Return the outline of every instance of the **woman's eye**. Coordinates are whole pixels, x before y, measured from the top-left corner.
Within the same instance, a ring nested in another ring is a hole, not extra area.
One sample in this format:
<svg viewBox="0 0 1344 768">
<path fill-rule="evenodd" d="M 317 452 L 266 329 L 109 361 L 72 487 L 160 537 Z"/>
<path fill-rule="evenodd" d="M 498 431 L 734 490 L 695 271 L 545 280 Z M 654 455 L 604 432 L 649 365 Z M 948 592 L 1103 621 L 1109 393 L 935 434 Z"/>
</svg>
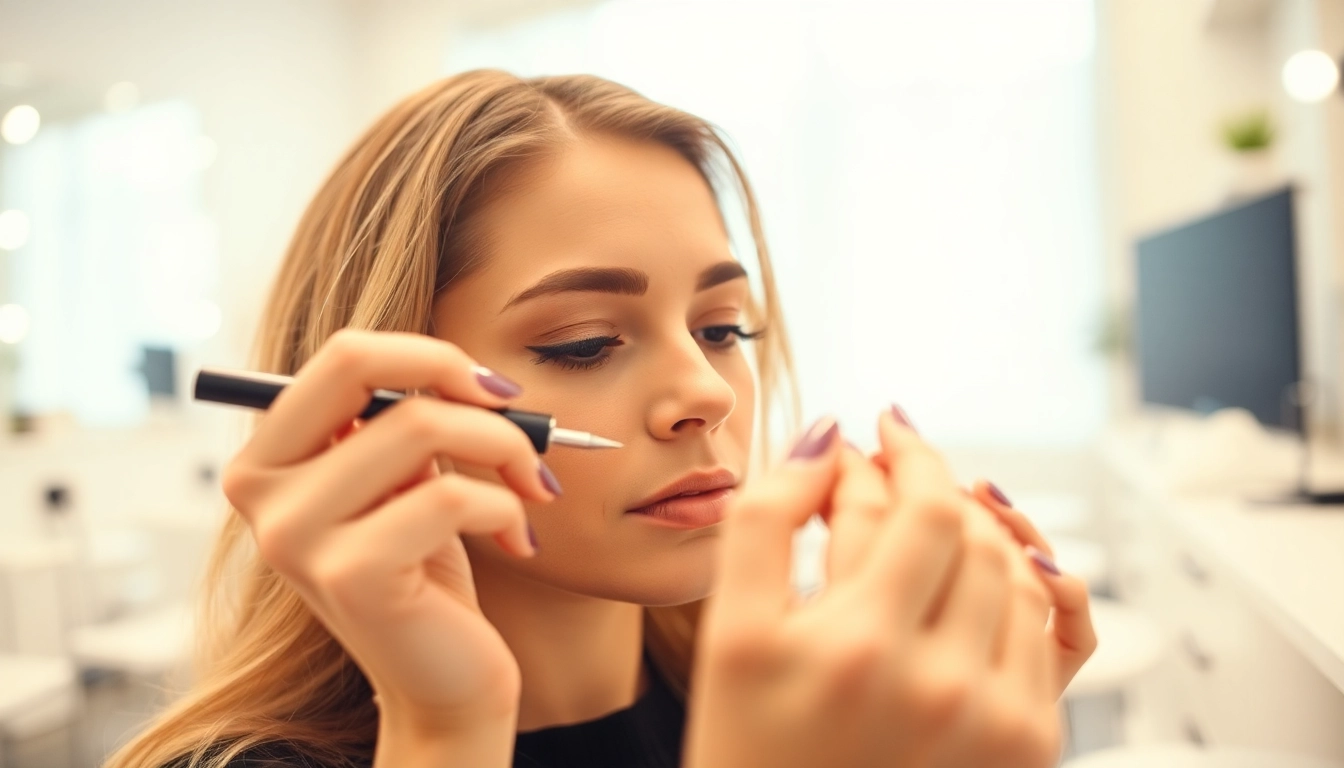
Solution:
<svg viewBox="0 0 1344 768">
<path fill-rule="evenodd" d="M 530 346 L 526 348 L 538 354 L 533 362 L 537 364 L 552 363 L 569 370 L 594 368 L 608 361 L 612 355 L 605 349 L 625 344 L 618 336 L 604 336 L 579 340 L 562 344 L 546 346 Z"/>
<path fill-rule="evenodd" d="M 738 340 L 751 340 L 760 337 L 764 331 L 747 332 L 739 325 L 721 325 L 707 327 L 695 332 L 713 347 L 724 348 L 734 346 Z"/>
</svg>

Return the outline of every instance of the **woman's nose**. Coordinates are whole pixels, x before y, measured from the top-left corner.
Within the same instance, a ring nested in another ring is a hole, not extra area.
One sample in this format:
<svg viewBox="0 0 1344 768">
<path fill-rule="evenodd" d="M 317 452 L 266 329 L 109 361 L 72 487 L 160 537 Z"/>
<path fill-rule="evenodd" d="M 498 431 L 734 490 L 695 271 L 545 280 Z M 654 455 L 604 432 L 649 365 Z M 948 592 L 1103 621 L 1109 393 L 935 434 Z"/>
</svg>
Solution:
<svg viewBox="0 0 1344 768">
<path fill-rule="evenodd" d="M 674 353 L 666 356 L 655 365 L 652 374 L 657 377 L 659 393 L 649 412 L 649 430 L 656 439 L 666 440 L 714 430 L 728 418 L 736 404 L 736 394 L 731 385 L 710 362 L 705 353 L 692 339 L 690 345 L 679 345 Z"/>
</svg>

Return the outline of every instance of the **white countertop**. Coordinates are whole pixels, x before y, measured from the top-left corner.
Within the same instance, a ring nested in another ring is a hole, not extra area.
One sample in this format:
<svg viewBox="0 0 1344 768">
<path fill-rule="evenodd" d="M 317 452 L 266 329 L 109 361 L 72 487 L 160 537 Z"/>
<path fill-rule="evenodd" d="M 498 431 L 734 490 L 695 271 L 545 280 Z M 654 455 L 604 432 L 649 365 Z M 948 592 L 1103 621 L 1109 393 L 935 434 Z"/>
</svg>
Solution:
<svg viewBox="0 0 1344 768">
<path fill-rule="evenodd" d="M 1124 437 L 1108 438 L 1103 451 L 1109 464 L 1163 499 L 1162 510 L 1188 534 L 1191 542 L 1219 561 L 1220 568 L 1234 578 L 1264 615 L 1339 689 L 1344 692 L 1344 506 L 1279 506 L 1251 503 L 1245 490 L 1230 494 L 1186 494 L 1170 491 L 1170 478 L 1160 477 L 1150 451 L 1139 450 L 1140 443 Z M 1319 477 L 1337 480 L 1343 463 L 1333 457 L 1321 463 Z"/>
<path fill-rule="evenodd" d="M 1344 507 L 1260 507 L 1240 502 L 1175 504 L 1171 508 L 1174 520 L 1191 534 L 1191 539 L 1204 545 L 1241 584 L 1270 620 L 1338 688 L 1344 692 Z"/>
</svg>

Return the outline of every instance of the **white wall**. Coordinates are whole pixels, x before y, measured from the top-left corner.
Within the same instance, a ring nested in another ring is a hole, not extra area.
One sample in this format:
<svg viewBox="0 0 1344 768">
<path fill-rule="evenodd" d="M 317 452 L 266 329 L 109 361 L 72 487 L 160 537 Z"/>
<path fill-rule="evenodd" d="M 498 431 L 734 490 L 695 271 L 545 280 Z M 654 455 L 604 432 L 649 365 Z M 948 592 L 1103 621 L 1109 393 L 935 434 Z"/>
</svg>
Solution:
<svg viewBox="0 0 1344 768">
<path fill-rule="evenodd" d="M 182 3 L 165 0 L 107 3 L 90 0 L 45 0 L 39 3 L 0 0 L 0 50 L 5 60 L 26 62 L 37 80 L 59 87 L 101 90 L 122 79 L 138 84 L 143 102 L 184 97 L 201 111 L 205 133 L 216 141 L 220 152 L 206 179 L 206 204 L 221 233 L 222 284 L 220 302 L 226 309 L 225 327 L 208 353 L 233 359 L 247 347 L 261 287 L 283 248 L 301 208 L 339 152 L 354 137 L 355 98 L 351 88 L 355 26 L 349 3 L 342 0 L 233 1 L 226 3 Z"/>
<path fill-rule="evenodd" d="M 1218 140 L 1217 128 L 1225 118 L 1249 108 L 1270 107 L 1282 131 L 1273 154 L 1283 174 L 1303 181 L 1299 225 L 1305 363 L 1309 374 L 1321 377 L 1334 394 L 1334 406 L 1319 414 L 1316 427 L 1341 434 L 1338 403 L 1344 399 L 1344 376 L 1340 356 L 1340 295 L 1336 275 L 1344 274 L 1344 229 L 1344 100 L 1334 96 L 1321 105 L 1305 106 L 1288 102 L 1279 81 L 1279 69 L 1289 53 L 1310 46 L 1337 53 L 1344 48 L 1344 7 L 1336 0 L 1275 0 L 1262 4 L 1267 12 L 1263 19 L 1210 29 L 1209 2 L 1158 0 L 1098 0 L 1102 78 L 1102 135 L 1109 284 L 1113 299 L 1125 303 L 1133 298 L 1133 237 L 1204 211 L 1221 202 L 1233 175 L 1230 159 Z M 1130 370 L 1116 370 L 1113 407 L 1120 414 L 1132 414 L 1137 406 Z"/>
<path fill-rule="evenodd" d="M 96 110 L 98 93 L 124 79 L 138 84 L 142 103 L 185 98 L 200 111 L 204 132 L 216 141 L 219 156 L 205 174 L 205 206 L 219 233 L 220 278 L 217 301 L 224 310 L 224 328 L 185 362 L 233 365 L 244 362 L 265 288 L 303 206 L 356 130 L 352 51 L 357 30 L 350 3 L 339 0 L 233 1 L 226 3 L 182 3 L 165 0 L 107 3 L 94 0 L 45 0 L 41 3 L 0 0 L 0 60 L 26 63 L 35 82 L 27 92 L 0 91 L 0 98 L 24 99 L 42 108 L 44 94 L 87 93 Z M 165 438 L 151 434 L 108 436 L 66 434 L 38 443 L 0 438 L 1 462 L 10 481 L 0 485 L 0 530 L 32 528 L 41 482 L 58 477 L 74 484 L 78 501 L 95 517 L 121 518 L 129 501 L 125 488 L 161 489 L 166 500 L 171 489 L 189 487 L 198 458 L 216 460 L 224 456 L 224 444 L 240 435 L 241 418 L 233 411 L 193 406 L 180 415 L 195 431 L 170 437 L 179 447 L 164 454 L 153 447 Z M 77 111 L 63 105 L 65 118 L 77 117 Z M 62 117 L 61 110 L 52 109 L 48 119 Z M 182 460 L 161 461 L 165 454 Z"/>
<path fill-rule="evenodd" d="M 0 63 L 22 62 L 31 74 L 32 85 L 22 90 L 0 88 L 0 106 L 29 101 L 43 110 L 46 125 L 78 119 L 100 108 L 100 96 L 113 82 L 130 81 L 139 86 L 141 104 L 182 98 L 199 110 L 204 131 L 218 146 L 218 157 L 205 174 L 204 204 L 219 234 L 220 280 L 217 299 L 225 322 L 218 336 L 189 352 L 183 363 L 185 377 L 198 364 L 244 365 L 268 285 L 301 211 L 339 156 L 364 127 L 395 100 L 441 75 L 453 31 L 464 24 L 496 22 L 539 9 L 576 4 L 576 0 L 438 2 L 434 0 L 237 0 L 188 4 L 171 0 L 42 0 L 0 0 Z M 128 506 L 145 506 L 146 496 L 116 491 L 132 487 L 161 495 L 159 507 L 171 508 L 175 497 L 196 508 L 194 473 L 199 463 L 225 460 L 243 434 L 244 416 L 232 410 L 193 406 L 132 434 L 85 434 L 74 429 L 39 440 L 14 440 L 0 428 L 0 517 L 0 531 L 35 531 L 41 487 L 51 479 L 73 483 L 78 501 L 96 518 L 124 519 Z"/>
</svg>

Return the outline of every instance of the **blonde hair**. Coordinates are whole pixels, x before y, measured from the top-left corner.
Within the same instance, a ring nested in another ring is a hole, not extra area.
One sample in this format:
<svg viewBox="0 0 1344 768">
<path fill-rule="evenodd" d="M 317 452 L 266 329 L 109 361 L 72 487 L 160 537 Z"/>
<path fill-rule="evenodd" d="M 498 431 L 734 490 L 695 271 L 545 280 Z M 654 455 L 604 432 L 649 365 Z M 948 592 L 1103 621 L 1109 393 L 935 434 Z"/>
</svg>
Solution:
<svg viewBox="0 0 1344 768">
<path fill-rule="evenodd" d="M 749 306 L 749 319 L 770 329 L 755 347 L 762 416 L 770 412 L 771 393 L 787 383 L 795 420 L 797 409 L 790 355 L 754 196 L 737 160 L 712 124 L 650 100 L 623 86 L 590 75 L 522 79 L 500 71 L 480 70 L 443 79 L 404 99 L 373 125 L 340 160 L 303 215 L 281 265 L 258 330 L 254 365 L 260 370 L 293 375 L 339 328 L 432 333 L 431 307 L 442 289 L 486 259 L 487 244 L 473 226 L 473 213 L 488 202 L 505 168 L 555 151 L 584 133 L 614 135 L 665 144 L 689 160 L 715 189 L 722 176 L 732 183 L 745 209 L 758 260 L 762 295 Z M 362 672 L 284 580 L 256 555 L 246 523 L 231 509 L 206 572 L 195 685 L 105 763 L 108 768 L 151 768 L 177 761 L 186 766 L 221 766 L 243 750 L 270 742 L 288 742 L 321 764 L 352 765 L 367 761 L 373 753 L 378 714 Z M 684 606 L 646 609 L 646 646 L 659 668 L 684 698 L 701 603 Z M 763 445 L 768 418 L 760 418 Z"/>
</svg>

